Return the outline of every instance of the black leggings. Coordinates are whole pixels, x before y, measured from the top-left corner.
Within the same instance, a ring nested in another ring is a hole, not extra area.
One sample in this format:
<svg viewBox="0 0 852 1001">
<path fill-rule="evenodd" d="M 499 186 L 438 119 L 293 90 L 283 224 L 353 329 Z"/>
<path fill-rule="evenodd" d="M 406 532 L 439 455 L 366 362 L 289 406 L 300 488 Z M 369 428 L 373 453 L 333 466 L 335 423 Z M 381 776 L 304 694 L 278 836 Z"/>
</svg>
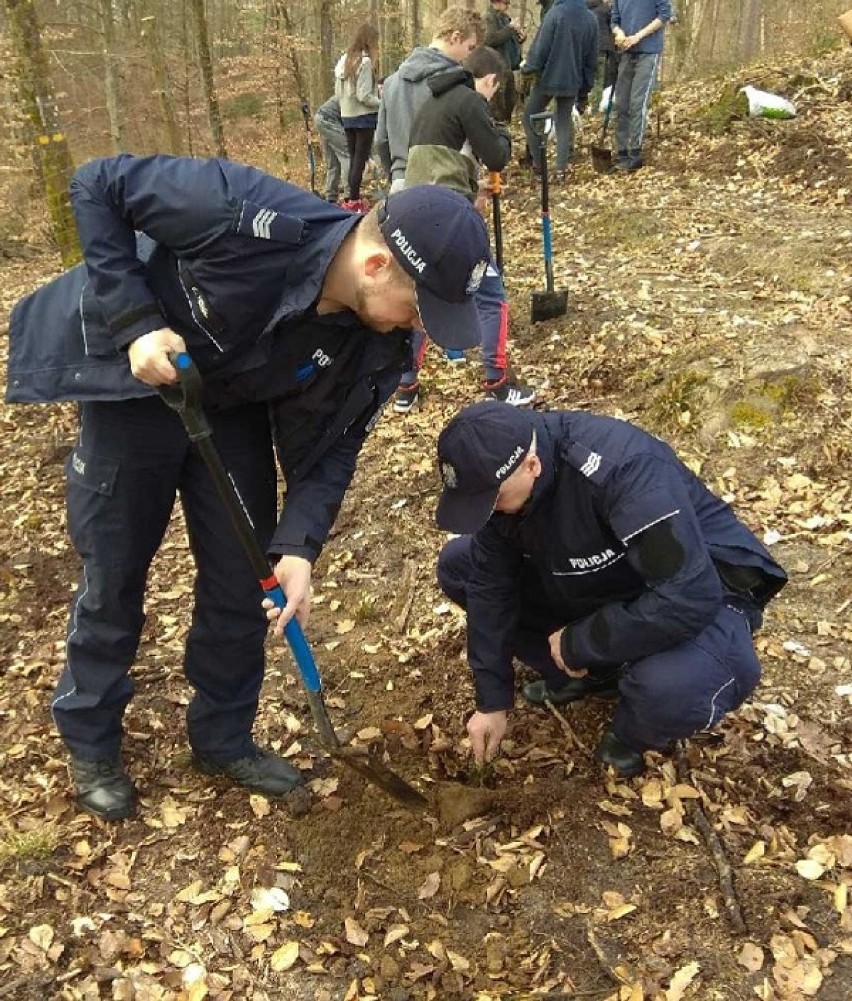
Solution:
<svg viewBox="0 0 852 1001">
<path fill-rule="evenodd" d="M 349 200 L 360 200 L 360 189 L 365 166 L 370 154 L 375 128 L 344 128 L 350 158 L 349 175 L 348 173 Z"/>
</svg>

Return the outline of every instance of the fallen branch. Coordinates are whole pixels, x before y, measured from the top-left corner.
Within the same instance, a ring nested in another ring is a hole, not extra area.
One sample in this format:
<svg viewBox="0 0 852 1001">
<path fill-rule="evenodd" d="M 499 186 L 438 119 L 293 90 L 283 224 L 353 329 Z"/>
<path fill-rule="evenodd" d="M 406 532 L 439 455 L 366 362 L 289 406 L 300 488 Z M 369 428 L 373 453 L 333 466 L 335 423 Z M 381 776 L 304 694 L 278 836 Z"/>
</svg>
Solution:
<svg viewBox="0 0 852 1001">
<path fill-rule="evenodd" d="M 591 750 L 576 734 L 566 717 L 561 713 L 551 701 L 546 700 L 545 705 L 559 721 L 564 731 L 571 741 L 582 751 L 591 757 Z"/>
<path fill-rule="evenodd" d="M 686 800 L 685 805 L 690 818 L 701 833 L 713 859 L 717 871 L 726 909 L 735 934 L 745 936 L 748 932 L 733 882 L 733 872 L 721 840 L 716 832 L 698 800 Z M 687 785 L 692 785 L 689 768 L 683 744 L 678 741 L 674 757 L 679 781 Z"/>
<path fill-rule="evenodd" d="M 405 565 L 403 577 L 403 587 L 406 592 L 400 612 L 394 618 L 394 625 L 398 633 L 404 632 L 407 620 L 411 610 L 414 601 L 416 590 L 416 565 L 411 561 L 407 561 Z"/>
</svg>

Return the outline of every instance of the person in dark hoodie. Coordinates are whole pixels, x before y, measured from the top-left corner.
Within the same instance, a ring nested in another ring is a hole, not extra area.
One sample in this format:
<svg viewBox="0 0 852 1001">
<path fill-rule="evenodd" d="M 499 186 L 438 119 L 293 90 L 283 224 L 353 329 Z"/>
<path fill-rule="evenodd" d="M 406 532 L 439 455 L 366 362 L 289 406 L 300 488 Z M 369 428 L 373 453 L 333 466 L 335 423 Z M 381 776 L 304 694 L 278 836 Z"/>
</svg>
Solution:
<svg viewBox="0 0 852 1001">
<path fill-rule="evenodd" d="M 478 47 L 460 65 L 432 76 L 426 81 L 433 96 L 422 104 L 412 123 L 405 179 L 407 185 L 436 184 L 453 189 L 476 203 L 481 193 L 478 176 L 478 162 L 483 163 L 489 170 L 498 172 L 506 166 L 511 156 L 511 140 L 508 130 L 492 121 L 488 106 L 507 72 L 504 61 L 498 52 L 487 47 Z M 486 396 L 520 406 L 529 405 L 534 399 L 534 390 L 509 377 L 507 349 L 509 309 L 501 276 L 493 260 L 489 261 L 476 297 L 482 331 L 482 347 Z M 394 405 L 396 412 L 407 413 L 419 399 L 419 371 L 428 343 L 424 335 L 415 334 L 412 347 L 414 364 L 402 377 Z"/>
<path fill-rule="evenodd" d="M 557 145 L 556 154 L 556 180 L 564 180 L 566 168 L 571 156 L 573 139 L 572 112 L 575 104 L 581 115 L 594 84 L 597 64 L 598 40 L 597 19 L 588 8 L 585 0 L 556 0 L 544 18 L 530 50 L 521 68 L 522 73 L 535 74 L 537 78 L 525 106 L 523 120 L 535 175 L 541 172 L 541 141 L 532 126 L 531 116 L 545 110 L 553 99 L 556 104 L 555 124 Z"/>
<path fill-rule="evenodd" d="M 443 591 L 467 612 L 467 651 L 476 689 L 476 711 L 466 724 L 477 763 L 494 758 L 507 729 L 507 714 L 514 706 L 514 656 L 541 675 L 521 689 L 527 703 L 561 705 L 593 696 L 618 699 L 613 719 L 597 747 L 596 758 L 627 778 L 644 769 L 643 751 L 668 749 L 673 742 L 713 728 L 752 693 L 761 675 L 752 634 L 761 625 L 763 608 L 788 580 L 785 572 L 729 506 L 709 490 L 662 440 L 624 421 L 578 411 L 539 413 L 481 401 L 462 410 L 439 434 L 437 453 L 443 488 L 435 516 L 440 529 L 460 535 L 443 547 L 436 572 Z"/>
<path fill-rule="evenodd" d="M 505 123 L 510 122 L 517 99 L 514 71 L 519 69 L 521 63 L 522 47 L 525 36 L 520 24 L 513 19 L 508 12 L 509 0 L 492 0 L 485 15 L 485 30 L 484 45 L 497 51 L 504 59 L 508 68 L 503 83 L 491 102 L 492 111 L 496 120 Z"/>
</svg>

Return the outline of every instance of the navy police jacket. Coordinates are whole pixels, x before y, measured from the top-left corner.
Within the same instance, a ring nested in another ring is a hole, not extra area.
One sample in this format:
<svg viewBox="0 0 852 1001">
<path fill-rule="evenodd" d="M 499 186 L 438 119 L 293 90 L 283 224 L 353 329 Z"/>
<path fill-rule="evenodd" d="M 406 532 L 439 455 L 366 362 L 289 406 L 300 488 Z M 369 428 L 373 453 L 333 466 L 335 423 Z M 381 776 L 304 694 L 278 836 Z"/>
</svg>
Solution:
<svg viewBox="0 0 852 1001">
<path fill-rule="evenodd" d="M 357 455 L 367 433 L 410 361 L 410 331 L 376 334 L 351 311 L 317 316 L 314 310 L 328 268 L 341 243 L 360 219 L 261 171 L 224 160 L 125 155 L 89 162 L 76 172 L 70 192 L 86 260 L 19 302 L 11 312 L 7 395 L 8 402 L 117 401 L 152 395 L 157 391 L 131 376 L 125 348 L 140 335 L 168 325 L 182 336 L 205 381 L 205 408 L 214 409 L 264 401 L 270 405 L 278 455 L 288 483 L 287 503 L 269 552 L 317 558 L 354 471 Z"/>
<path fill-rule="evenodd" d="M 495 513 L 472 540 L 472 575 L 467 587 L 468 657 L 474 672 L 478 709 L 487 712 L 513 706 L 512 649 L 521 605 L 552 632 L 564 626 L 562 654 L 567 665 L 600 674 L 691 639 L 712 622 L 725 602 L 756 613 L 786 583 L 786 574 L 748 528 L 678 458 L 667 444 L 637 427 L 615 419 L 578 412 L 533 414 L 542 470 L 526 507 L 515 515 Z"/>
</svg>

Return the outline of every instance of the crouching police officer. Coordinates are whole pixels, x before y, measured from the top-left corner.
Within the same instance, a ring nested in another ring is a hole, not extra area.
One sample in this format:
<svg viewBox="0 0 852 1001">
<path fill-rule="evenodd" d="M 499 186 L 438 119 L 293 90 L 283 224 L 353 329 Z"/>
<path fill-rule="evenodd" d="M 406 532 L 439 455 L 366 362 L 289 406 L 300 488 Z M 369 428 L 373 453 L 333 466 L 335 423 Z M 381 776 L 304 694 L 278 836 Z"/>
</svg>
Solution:
<svg viewBox="0 0 852 1001">
<path fill-rule="evenodd" d="M 437 456 L 444 488 L 436 512 L 439 527 L 462 536 L 449 542 L 440 553 L 437 574 L 444 592 L 467 611 L 469 662 L 474 674 L 477 708 L 467 727 L 477 762 L 493 759 L 507 730 L 507 713 L 513 706 L 514 656 L 541 676 L 523 687 L 523 697 L 532 705 L 564 704 L 592 696 L 619 698 L 614 715 L 597 748 L 596 757 L 624 777 L 641 774 L 645 749 L 667 749 L 674 740 L 710 729 L 751 694 L 761 676 L 751 634 L 761 623 L 763 606 L 785 585 L 786 574 L 747 527 L 659 439 L 623 421 L 581 412 L 543 413 L 521 411 L 500 402 L 487 401 L 464 408 L 440 433 Z"/>
</svg>

